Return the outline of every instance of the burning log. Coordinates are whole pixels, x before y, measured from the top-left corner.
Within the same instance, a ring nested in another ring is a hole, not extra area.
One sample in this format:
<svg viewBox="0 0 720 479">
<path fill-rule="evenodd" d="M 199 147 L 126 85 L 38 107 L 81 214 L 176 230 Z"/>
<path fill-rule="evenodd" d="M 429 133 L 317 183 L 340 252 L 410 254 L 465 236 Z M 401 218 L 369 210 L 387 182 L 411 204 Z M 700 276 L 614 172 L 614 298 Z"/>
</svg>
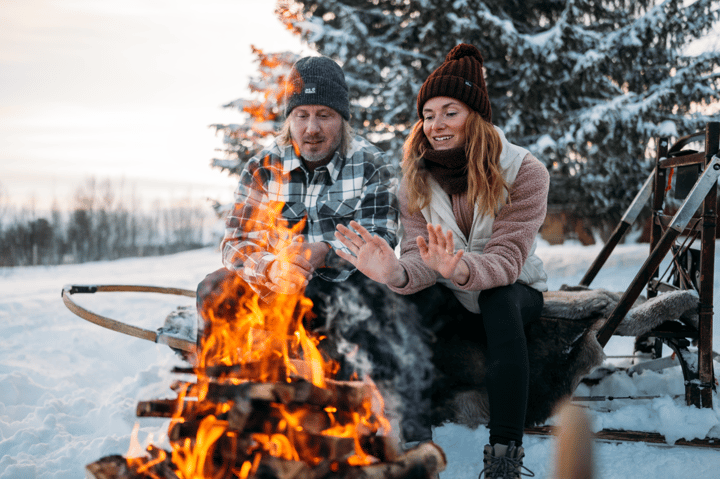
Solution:
<svg viewBox="0 0 720 479">
<path fill-rule="evenodd" d="M 240 431 L 244 430 L 248 419 L 253 410 L 251 402 L 245 399 L 241 399 L 235 401 L 232 407 L 228 413 L 228 425 L 230 429 Z"/>
<path fill-rule="evenodd" d="M 134 473 L 130 468 L 125 458 L 119 455 L 113 455 L 104 457 L 97 461 L 86 466 L 86 479 L 118 479 L 122 478 L 133 479 L 143 477 Z"/>
<path fill-rule="evenodd" d="M 426 479 L 436 477 L 446 466 L 446 458 L 441 449 L 433 443 L 424 443 L 408 452 L 394 461 L 358 467 L 338 464 L 330 461 L 325 461 L 315 468 L 310 468 L 293 461 L 287 461 L 275 458 L 269 458 L 261 462 L 256 475 L 264 477 L 279 479 Z"/>
<path fill-rule="evenodd" d="M 149 460 L 137 468 L 137 459 L 131 459 L 127 460 L 123 457 L 119 455 L 113 455 L 104 457 L 97 461 L 86 466 L 86 479 L 179 479 L 175 473 L 174 465 L 169 461 L 166 451 L 152 447 L 148 449 Z"/>
<path fill-rule="evenodd" d="M 301 378 L 297 378 L 290 382 L 249 382 L 243 375 L 224 377 L 226 371 L 242 371 L 239 367 L 219 367 L 203 370 L 211 379 L 209 383 L 208 397 L 212 399 L 230 399 L 240 396 L 255 400 L 272 401 L 287 404 L 292 402 L 305 403 L 321 406 L 334 405 L 340 408 L 347 408 L 354 409 L 360 406 L 367 400 L 372 398 L 373 392 L 371 386 L 364 382 L 356 381 L 338 381 L 327 379 L 324 387 L 318 387 Z M 246 382 L 239 384 L 228 383 L 227 379 L 245 379 Z M 179 373 L 186 373 L 193 370 L 182 368 L 176 368 L 172 371 Z M 174 391 L 182 388 L 180 382 L 173 386 Z M 210 372 L 219 374 L 219 376 L 210 376 Z"/>
<path fill-rule="evenodd" d="M 314 467 L 302 461 L 288 460 L 270 456 L 263 457 L 256 465 L 250 465 L 250 469 L 245 477 L 249 479 L 261 478 L 266 479 L 425 479 L 432 478 L 445 469 L 447 462 L 443 451 L 434 443 L 424 443 L 408 451 L 391 462 L 385 462 L 364 466 L 351 466 L 326 459 Z M 153 465 L 147 472 L 137 473 L 129 467 L 124 457 L 112 454 L 86 466 L 86 479 L 178 479 L 174 466 L 167 458 Z M 219 477 L 237 477 L 234 473 Z"/>
<path fill-rule="evenodd" d="M 371 479 L 428 478 L 437 477 L 438 474 L 445 469 L 447 462 L 445 455 L 441 448 L 433 443 L 429 442 L 420 445 L 406 452 L 404 456 L 395 462 L 384 463 L 368 466 L 355 470 L 344 476 L 347 479 L 359 479 L 366 478 Z"/>
<path fill-rule="evenodd" d="M 299 380 L 292 383 L 259 383 L 225 384 L 212 382 L 208 385 L 207 398 L 216 401 L 238 400 L 240 398 L 253 401 L 276 402 L 286 405 L 293 403 L 299 403 L 322 407 L 333 406 L 342 409 L 354 411 L 363 406 L 366 400 L 372 400 L 372 389 L 364 382 L 327 381 L 327 388 L 319 388 L 304 380 Z M 172 417 L 179 412 L 184 416 L 193 414 L 196 402 L 187 400 L 182 403 L 182 411 L 177 411 L 179 405 L 177 400 L 154 400 L 139 402 L 136 411 L 138 417 Z"/>
<path fill-rule="evenodd" d="M 176 367 L 172 369 L 173 373 L 199 375 L 212 378 L 229 378 L 251 380 L 262 377 L 264 372 L 271 370 L 273 371 L 273 376 L 294 377 L 301 378 L 309 376 L 311 368 L 306 361 L 295 359 L 288 360 L 287 364 L 283 361 L 281 357 L 272 361 L 252 361 L 241 364 L 225 365 L 217 365 L 191 368 L 185 367 Z"/>
<path fill-rule="evenodd" d="M 303 380 L 298 380 L 291 383 L 258 383 L 226 384 L 211 382 L 208 387 L 207 397 L 214 400 L 226 400 L 238 397 L 261 401 L 276 402 L 287 405 L 293 403 L 300 403 L 323 407 L 332 405 L 340 409 L 356 410 L 368 400 L 372 400 L 372 390 L 368 384 L 361 382 L 326 381 L 326 388 L 321 388 Z"/>
</svg>

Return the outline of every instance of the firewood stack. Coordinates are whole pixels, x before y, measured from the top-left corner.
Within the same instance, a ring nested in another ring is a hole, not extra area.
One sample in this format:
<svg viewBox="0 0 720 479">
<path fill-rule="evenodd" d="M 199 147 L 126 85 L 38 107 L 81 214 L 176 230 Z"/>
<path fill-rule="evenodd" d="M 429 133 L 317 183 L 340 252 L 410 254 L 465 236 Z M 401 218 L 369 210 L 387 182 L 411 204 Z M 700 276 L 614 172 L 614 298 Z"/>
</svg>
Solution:
<svg viewBox="0 0 720 479">
<path fill-rule="evenodd" d="M 431 442 L 404 452 L 399 452 L 397 437 L 383 434 L 376 424 L 383 424 L 372 411 L 380 398 L 374 386 L 365 382 L 326 380 L 322 388 L 299 376 L 289 374 L 286 382 L 259 382 L 246 378 L 255 374 L 251 365 L 217 366 L 201 370 L 176 368 L 174 372 L 197 374 L 197 383 L 177 382 L 173 387 L 179 396 L 175 399 L 143 401 L 137 404 L 137 416 L 142 417 L 165 417 L 171 419 L 168 435 L 173 452 L 150 446 L 144 458 L 125 458 L 119 455 L 108 456 L 86 466 L 86 478 L 91 479 L 188 479 L 192 478 L 291 479 L 382 479 L 433 479 L 446 467 L 444 452 Z"/>
<path fill-rule="evenodd" d="M 335 377 L 340 366 L 318 350 L 320 340 L 304 329 L 304 321 L 312 316 L 312 301 L 301 294 L 293 295 L 279 294 L 263 301 L 237 274 L 233 279 L 223 282 L 223 288 L 205 296 L 198 317 L 198 350 L 192 361 L 193 368 L 175 368 L 174 373 L 194 376 L 192 382 L 178 381 L 171 387 L 177 394 L 176 399 L 143 401 L 136 406 L 138 417 L 162 417 L 171 419 L 167 435 L 172 451 L 150 446 L 145 457 L 124 458 L 118 455 L 108 456 L 86 466 L 86 478 L 96 479 L 433 479 L 446 467 L 444 452 L 431 442 L 405 452 L 398 451 L 398 440 L 385 416 L 382 396 L 371 381 L 340 381 Z M 278 245 L 289 243 L 297 232 L 278 224 Z M 274 218 L 259 218 L 262 225 L 275 224 Z M 281 211 L 270 208 L 258 210 L 269 214 Z"/>
</svg>

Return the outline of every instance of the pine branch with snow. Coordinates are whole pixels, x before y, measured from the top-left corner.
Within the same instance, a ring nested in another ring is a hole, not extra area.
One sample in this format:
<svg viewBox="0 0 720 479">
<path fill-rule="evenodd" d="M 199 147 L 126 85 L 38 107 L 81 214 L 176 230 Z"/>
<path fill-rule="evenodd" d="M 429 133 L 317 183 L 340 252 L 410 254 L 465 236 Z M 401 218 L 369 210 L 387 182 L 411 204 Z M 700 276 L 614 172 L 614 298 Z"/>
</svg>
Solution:
<svg viewBox="0 0 720 479">
<path fill-rule="evenodd" d="M 403 141 L 416 120 L 415 99 L 423 80 L 440 64 L 451 48 L 462 41 L 476 45 L 485 57 L 486 79 L 493 110 L 493 122 L 503 129 L 511 141 L 527 147 L 550 168 L 554 181 L 550 202 L 595 219 L 616 219 L 631 201 L 652 168 L 650 141 L 658 136 L 684 136 L 704 127 L 720 101 L 720 83 L 716 66 L 720 61 L 720 51 L 709 51 L 695 56 L 685 53 L 689 45 L 709 34 L 720 17 L 717 1 L 701 0 L 690 3 L 678 0 L 602 1 L 579 0 L 493 1 L 467 0 L 332 0 L 295 2 L 284 0 L 278 8 L 293 8 L 293 15 L 285 17 L 311 48 L 340 62 L 346 74 L 353 104 L 353 126 L 387 150 L 394 165 L 399 165 Z"/>
</svg>

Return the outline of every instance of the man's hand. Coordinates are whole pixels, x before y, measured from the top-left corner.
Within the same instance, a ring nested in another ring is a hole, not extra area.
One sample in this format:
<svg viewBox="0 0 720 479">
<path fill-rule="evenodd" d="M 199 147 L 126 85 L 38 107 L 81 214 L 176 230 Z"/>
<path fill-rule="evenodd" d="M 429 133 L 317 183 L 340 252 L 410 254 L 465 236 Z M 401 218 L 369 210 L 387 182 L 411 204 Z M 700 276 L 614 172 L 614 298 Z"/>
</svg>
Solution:
<svg viewBox="0 0 720 479">
<path fill-rule="evenodd" d="M 277 254 L 268 271 L 268 280 L 273 284 L 269 287 L 273 292 L 284 294 L 297 294 L 307 285 L 315 270 L 324 265 L 324 259 L 331 247 L 325 243 L 306 243 L 301 240 L 295 240 Z"/>
<path fill-rule="evenodd" d="M 427 225 L 429 240 L 427 243 L 421 236 L 416 237 L 421 257 L 428 267 L 441 274 L 444 278 L 451 279 L 460 284 L 464 284 L 468 281 L 470 273 L 465 263 L 460 261 L 464 253 L 464 249 L 454 252 L 454 240 L 451 230 L 443 233 L 441 225 Z"/>
<path fill-rule="evenodd" d="M 365 228 L 355 221 L 351 221 L 350 225 L 355 231 L 340 224 L 336 227 L 335 237 L 345 245 L 353 254 L 348 254 L 341 250 L 336 250 L 337 255 L 354 265 L 359 270 L 368 277 L 377 282 L 394 286 L 401 287 L 408 283 L 408 279 L 404 269 L 400 264 L 393 250 L 385 240 L 377 235 L 371 235 Z"/>
<path fill-rule="evenodd" d="M 310 252 L 310 257 L 309 261 L 314 271 L 325 266 L 325 259 L 331 248 L 330 244 L 323 242 L 318 242 L 314 243 L 304 243 L 306 247 Z"/>
</svg>

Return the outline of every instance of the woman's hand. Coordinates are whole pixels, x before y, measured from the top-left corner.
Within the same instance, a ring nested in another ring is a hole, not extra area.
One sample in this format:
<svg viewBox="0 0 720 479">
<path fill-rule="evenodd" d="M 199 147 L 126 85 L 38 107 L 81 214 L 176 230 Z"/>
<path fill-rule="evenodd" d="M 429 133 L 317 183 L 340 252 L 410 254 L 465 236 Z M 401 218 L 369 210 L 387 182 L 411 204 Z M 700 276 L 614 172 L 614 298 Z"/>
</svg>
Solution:
<svg viewBox="0 0 720 479">
<path fill-rule="evenodd" d="M 460 261 L 465 251 L 461 249 L 454 253 L 454 239 L 451 231 L 443 232 L 441 225 L 436 225 L 428 224 L 428 243 L 423 237 L 417 236 L 417 242 L 421 257 L 428 267 L 441 274 L 444 278 L 451 279 L 459 284 L 463 284 L 467 282 L 469 278 L 469 271 L 466 264 Z"/>
<path fill-rule="evenodd" d="M 399 262 L 394 251 L 386 241 L 377 235 L 371 235 L 365 228 L 355 221 L 351 221 L 350 225 L 353 230 L 341 224 L 336 227 L 335 237 L 347 247 L 353 254 L 348 254 L 341 250 L 336 250 L 337 255 L 354 265 L 360 271 L 369 278 L 377 282 L 398 287 L 404 286 L 409 281 L 404 269 Z"/>
</svg>

